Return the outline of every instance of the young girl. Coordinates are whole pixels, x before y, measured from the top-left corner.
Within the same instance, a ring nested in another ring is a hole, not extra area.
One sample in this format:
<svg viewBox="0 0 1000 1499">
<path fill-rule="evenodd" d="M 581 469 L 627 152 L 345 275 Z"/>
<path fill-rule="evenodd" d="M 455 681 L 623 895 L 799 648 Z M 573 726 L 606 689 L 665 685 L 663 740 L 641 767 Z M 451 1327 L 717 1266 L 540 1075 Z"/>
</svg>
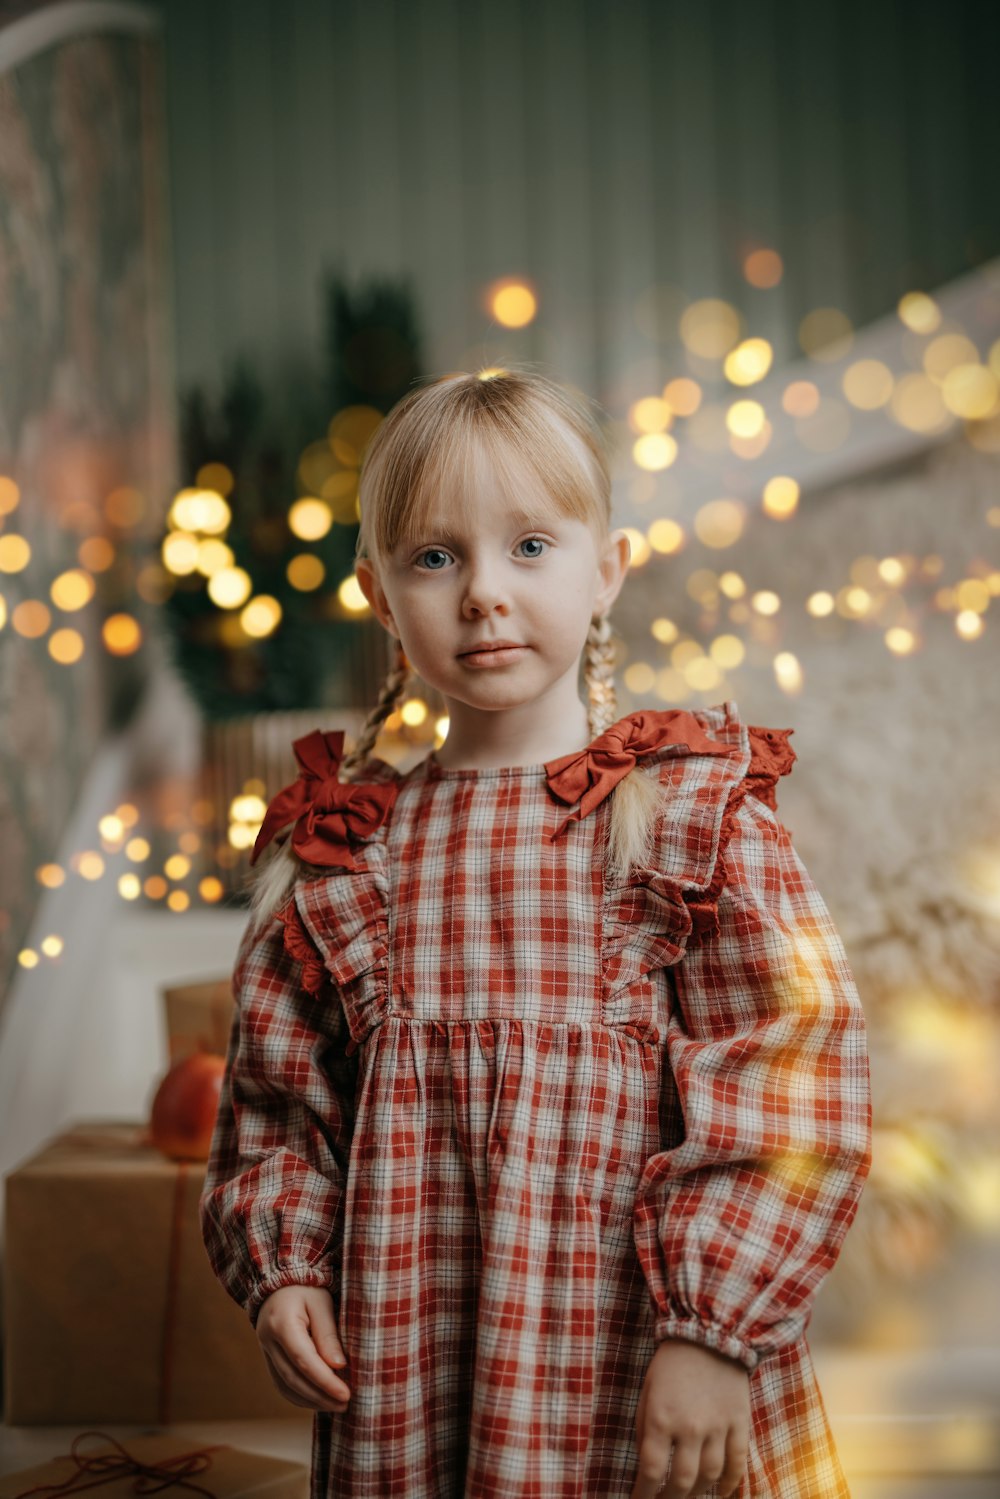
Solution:
<svg viewBox="0 0 1000 1499">
<path fill-rule="evenodd" d="M 837 930 L 776 812 L 775 785 L 796 760 L 785 730 L 747 725 L 735 705 L 617 713 L 608 614 L 630 564 L 626 532 L 609 532 L 611 483 L 599 429 L 585 400 L 537 373 L 523 369 L 452 375 L 410 392 L 380 424 L 363 459 L 357 578 L 377 617 L 398 643 L 397 660 L 355 745 L 319 728 L 294 743 L 301 774 L 270 803 L 251 861 L 271 842 L 233 974 L 236 1008 L 201 1217 L 213 1270 L 254 1324 L 274 1381 L 292 1403 L 314 1409 L 311 1499 L 687 1499 L 694 1495 L 818 1499 L 848 1494 L 804 1337 L 815 1293 L 841 1251 L 870 1163 L 870 1099 L 864 1016 Z M 404 774 L 371 752 L 381 725 L 405 695 L 411 670 L 445 700 L 447 740 Z"/>
</svg>

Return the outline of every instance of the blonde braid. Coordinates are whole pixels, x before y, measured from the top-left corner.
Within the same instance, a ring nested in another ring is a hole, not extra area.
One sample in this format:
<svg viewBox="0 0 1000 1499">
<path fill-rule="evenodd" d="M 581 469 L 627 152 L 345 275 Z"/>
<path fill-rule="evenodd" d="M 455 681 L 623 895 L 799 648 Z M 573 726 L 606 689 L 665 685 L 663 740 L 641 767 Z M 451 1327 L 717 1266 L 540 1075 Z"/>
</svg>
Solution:
<svg viewBox="0 0 1000 1499">
<path fill-rule="evenodd" d="M 353 779 L 349 773 L 362 765 L 372 752 L 379 733 L 385 721 L 395 710 L 405 690 L 410 673 L 410 667 L 401 644 L 397 642 L 396 658 L 395 663 L 384 680 L 377 702 L 367 717 L 356 742 L 341 762 L 341 780 Z"/>
<path fill-rule="evenodd" d="M 588 713 L 591 738 L 596 738 L 615 722 L 618 715 L 617 698 L 614 680 L 614 664 L 615 658 L 614 639 L 609 617 L 606 613 L 592 619 L 585 644 L 584 661 L 584 673 L 588 699 Z"/>
<path fill-rule="evenodd" d="M 267 924 L 280 907 L 284 905 L 298 877 L 310 878 L 324 875 L 329 871 L 301 859 L 294 851 L 289 836 L 279 845 L 272 845 L 274 853 L 262 866 L 252 886 L 250 908 L 251 914 L 250 925 L 255 934 Z M 399 644 L 395 663 L 384 680 L 376 705 L 369 714 L 352 749 L 342 757 L 339 770 L 339 779 L 349 782 L 352 778 L 348 772 L 358 769 L 369 757 L 384 722 L 395 709 L 406 688 L 411 668 Z"/>
<path fill-rule="evenodd" d="M 608 876 L 613 883 L 624 882 L 633 865 L 642 865 L 649 856 L 657 816 L 665 804 L 665 794 L 657 778 L 637 766 L 617 784 L 611 799 L 607 855 Z M 608 614 L 592 619 L 585 646 L 584 672 L 589 704 L 588 709 L 591 737 L 595 738 L 616 722 L 619 716 L 614 678 L 614 638 Z"/>
</svg>

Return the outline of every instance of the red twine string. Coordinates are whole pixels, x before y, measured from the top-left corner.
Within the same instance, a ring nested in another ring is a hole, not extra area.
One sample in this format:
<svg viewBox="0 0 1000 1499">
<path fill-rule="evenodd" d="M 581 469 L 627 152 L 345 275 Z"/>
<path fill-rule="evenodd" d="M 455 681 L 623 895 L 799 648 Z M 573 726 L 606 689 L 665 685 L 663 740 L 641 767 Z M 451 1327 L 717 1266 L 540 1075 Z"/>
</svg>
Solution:
<svg viewBox="0 0 1000 1499">
<path fill-rule="evenodd" d="M 27 1499 L 33 1495 L 73 1493 L 133 1476 L 132 1491 L 138 1494 L 152 1494 L 171 1487 L 185 1488 L 211 1499 L 216 1499 L 215 1492 L 198 1484 L 187 1481 L 188 1475 L 202 1473 L 212 1465 L 211 1453 L 222 1449 L 223 1443 L 174 1456 L 155 1464 L 146 1464 L 133 1457 L 115 1438 L 104 1432 L 93 1430 L 80 1433 L 75 1437 L 69 1454 L 62 1454 L 58 1460 L 72 1460 L 78 1469 L 63 1484 L 41 1485 L 15 1495 L 13 1499 Z M 77 1448 L 87 1437 L 95 1437 L 112 1446 L 118 1452 L 101 1452 L 88 1457 L 78 1453 Z"/>
</svg>

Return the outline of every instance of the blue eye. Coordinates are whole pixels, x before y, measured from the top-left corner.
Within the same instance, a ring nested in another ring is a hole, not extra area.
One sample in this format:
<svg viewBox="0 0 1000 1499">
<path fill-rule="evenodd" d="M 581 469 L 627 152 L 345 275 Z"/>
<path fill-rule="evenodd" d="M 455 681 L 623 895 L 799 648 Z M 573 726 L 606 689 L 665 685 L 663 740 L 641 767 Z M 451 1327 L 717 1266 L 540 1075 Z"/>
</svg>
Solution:
<svg viewBox="0 0 1000 1499">
<path fill-rule="evenodd" d="M 441 549 L 433 548 L 419 554 L 418 561 L 429 556 L 438 555 L 443 557 L 447 555 Z M 422 569 L 433 571 L 442 569 L 433 567 Z"/>
<path fill-rule="evenodd" d="M 528 537 L 521 544 L 522 546 L 533 542 L 540 543 L 543 547 L 548 545 L 541 537 Z M 534 553 L 535 558 L 543 554 L 540 553 Z"/>
</svg>

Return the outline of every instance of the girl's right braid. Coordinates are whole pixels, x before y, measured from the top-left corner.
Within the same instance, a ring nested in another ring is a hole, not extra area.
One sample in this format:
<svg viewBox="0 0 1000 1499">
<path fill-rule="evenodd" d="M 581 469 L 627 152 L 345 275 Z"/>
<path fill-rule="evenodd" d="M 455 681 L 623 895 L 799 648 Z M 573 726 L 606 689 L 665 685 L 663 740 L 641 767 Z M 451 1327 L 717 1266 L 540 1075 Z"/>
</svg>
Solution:
<svg viewBox="0 0 1000 1499">
<path fill-rule="evenodd" d="M 618 714 L 614 674 L 615 649 L 609 617 L 606 613 L 592 619 L 585 644 L 584 673 L 588 697 L 588 713 L 591 738 L 596 738 L 615 722 Z"/>
<path fill-rule="evenodd" d="M 341 779 L 347 781 L 351 779 L 350 772 L 359 767 L 371 754 L 382 725 L 395 709 L 406 688 L 410 673 L 410 667 L 401 644 L 397 642 L 396 661 L 384 681 L 377 701 L 366 719 L 355 744 L 341 761 Z"/>
</svg>

